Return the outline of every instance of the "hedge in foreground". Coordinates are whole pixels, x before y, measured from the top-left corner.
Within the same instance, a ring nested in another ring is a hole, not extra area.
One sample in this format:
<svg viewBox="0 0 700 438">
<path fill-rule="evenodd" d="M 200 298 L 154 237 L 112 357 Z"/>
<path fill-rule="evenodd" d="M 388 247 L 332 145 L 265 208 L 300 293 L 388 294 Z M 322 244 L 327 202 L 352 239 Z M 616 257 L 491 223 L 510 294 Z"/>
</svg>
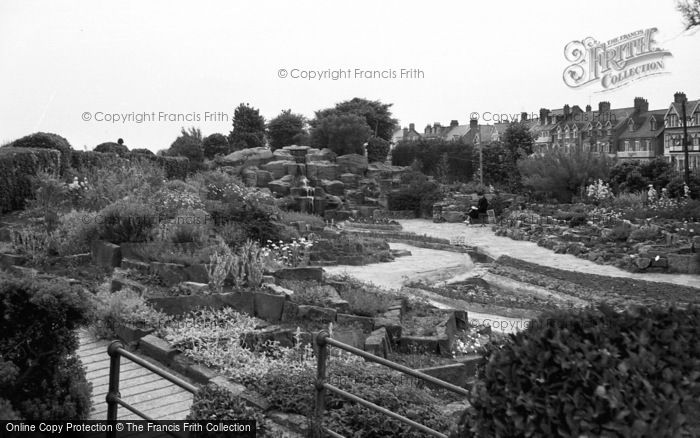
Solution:
<svg viewBox="0 0 700 438">
<path fill-rule="evenodd" d="M 458 436 L 499 437 L 560 436 L 676 437 L 689 432 L 698 425 L 689 425 L 700 406 L 700 309 L 632 309 L 620 314 L 604 307 L 573 312 L 561 311 L 545 315 L 532 322 L 528 329 L 513 336 L 500 347 L 492 347 L 485 355 L 487 362 L 473 391 L 473 408 L 462 417 Z"/>
<path fill-rule="evenodd" d="M 36 149 L 5 147 L 0 149 L 0 213 L 3 213 L 23 208 L 27 198 L 33 197 L 33 183 L 32 179 L 38 172 L 43 171 L 55 174 L 59 172 L 61 160 L 59 151 L 48 149 Z"/>
<path fill-rule="evenodd" d="M 80 420 L 88 418 L 90 411 L 90 385 L 86 379 L 84 370 L 76 352 L 78 345 L 76 330 L 88 320 L 89 315 L 88 298 L 83 291 L 57 279 L 48 280 L 22 279 L 0 273 L 0 414 L 28 420 Z"/>
</svg>

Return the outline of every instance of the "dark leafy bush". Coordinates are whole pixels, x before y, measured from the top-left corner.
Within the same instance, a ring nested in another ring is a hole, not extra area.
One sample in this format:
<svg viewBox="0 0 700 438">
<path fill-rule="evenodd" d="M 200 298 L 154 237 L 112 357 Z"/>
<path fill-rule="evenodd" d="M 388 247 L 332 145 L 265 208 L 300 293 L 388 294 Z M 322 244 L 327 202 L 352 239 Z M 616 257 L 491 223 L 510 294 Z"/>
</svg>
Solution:
<svg viewBox="0 0 700 438">
<path fill-rule="evenodd" d="M 689 425 L 700 406 L 700 331 L 698 308 L 681 309 L 635 308 L 619 313 L 605 307 L 570 312 L 560 311 L 544 315 L 533 321 L 526 330 L 514 335 L 502 345 L 489 348 L 485 354 L 486 364 L 480 371 L 471 400 L 473 407 L 462 419 L 458 436 L 563 436 L 568 437 L 591 436 L 656 437 L 697 436 L 698 430 Z"/>
<path fill-rule="evenodd" d="M 148 240 L 154 227 L 158 222 L 158 217 L 156 211 L 149 205 L 124 201 L 118 201 L 109 205 L 100 211 L 96 219 L 98 223 L 98 234 L 101 239 L 117 244 L 125 242 L 144 242 Z"/>
<path fill-rule="evenodd" d="M 587 223 L 587 215 L 584 213 L 574 213 L 569 221 L 569 226 L 572 227 L 576 227 L 584 225 Z"/>
<path fill-rule="evenodd" d="M 236 235 L 242 230 L 248 238 L 263 244 L 268 240 L 275 242 L 281 240 L 281 227 L 274 222 L 271 215 L 261 210 L 250 208 L 240 208 L 231 204 L 226 204 L 209 212 L 216 227 L 220 229 L 228 224 L 234 223 L 238 226 L 240 230 L 236 231 Z"/>
<path fill-rule="evenodd" d="M 123 144 L 116 143 L 112 142 L 107 142 L 97 145 L 93 150 L 96 152 L 107 153 L 111 153 L 115 154 L 119 156 L 124 156 L 128 155 L 129 151 L 128 147 Z"/>
<path fill-rule="evenodd" d="M 58 174 L 60 166 L 60 152 L 49 149 L 23 149 L 4 147 L 0 149 L 0 213 L 3 213 L 23 208 L 27 199 L 33 197 L 33 178 L 37 173 L 44 172 Z"/>
<path fill-rule="evenodd" d="M 372 365 L 367 366 L 331 361 L 328 373 L 328 382 L 362 398 L 439 431 L 445 433 L 449 428 L 449 421 L 436 407 L 441 403 L 426 389 L 418 388 L 412 380 L 392 372 L 388 369 Z M 324 426 L 343 436 L 364 437 L 421 437 L 425 435 L 383 414 L 363 407 L 342 397 L 327 392 Z M 311 370 L 291 370 L 287 367 L 280 367 L 271 371 L 255 385 L 275 409 L 311 416 L 313 409 L 313 388 L 314 376 Z"/>
<path fill-rule="evenodd" d="M 265 429 L 264 416 L 258 411 L 246 404 L 244 400 L 224 388 L 213 385 L 208 385 L 196 393 L 188 416 L 185 420 L 220 421 L 247 420 L 255 420 L 257 424 L 257 432 L 264 435 Z M 201 432 L 194 432 L 189 436 L 196 437 L 223 437 L 230 436 L 230 433 L 222 432 L 211 432 L 203 431 Z"/>
<path fill-rule="evenodd" d="M 389 142 L 379 137 L 373 137 L 368 140 L 367 149 L 367 156 L 369 162 L 384 162 L 387 158 L 388 154 L 390 150 L 390 146 Z"/>
<path fill-rule="evenodd" d="M 154 152 L 151 151 L 151 150 L 144 148 L 137 148 L 130 150 L 131 154 L 142 154 L 151 156 L 155 156 Z"/>
<path fill-rule="evenodd" d="M 230 149 L 227 137 L 219 133 L 215 133 L 205 137 L 202 143 L 203 153 L 205 158 L 213 159 L 217 155 L 225 155 L 229 153 Z"/>
<path fill-rule="evenodd" d="M 428 180 L 426 176 L 419 172 L 409 172 L 401 176 L 402 188 L 389 194 L 388 199 L 388 206 L 389 210 L 411 210 L 415 211 L 417 215 L 428 216 L 432 216 L 432 208 L 434 203 L 439 201 L 442 197 L 438 184 L 433 181 Z"/>
<path fill-rule="evenodd" d="M 61 153 L 60 170 L 60 174 L 63 175 L 67 171 L 70 166 L 71 160 L 71 155 L 73 151 L 72 147 L 66 139 L 56 134 L 39 132 L 34 134 L 29 135 L 16 140 L 10 144 L 11 147 L 20 148 L 56 149 Z"/>
<path fill-rule="evenodd" d="M 632 230 L 630 225 L 624 223 L 614 227 L 611 231 L 607 238 L 614 242 L 624 242 L 628 240 L 631 234 Z"/>
<path fill-rule="evenodd" d="M 90 313 L 88 298 L 81 289 L 74 287 L 59 279 L 20 279 L 0 273 L 0 363 L 0 393 L 5 400 L 0 399 L 0 410 L 16 414 L 27 420 L 86 420 L 90 412 L 90 385 L 87 381 L 81 363 L 75 354 L 78 347 L 76 330 L 88 321 Z"/>
</svg>

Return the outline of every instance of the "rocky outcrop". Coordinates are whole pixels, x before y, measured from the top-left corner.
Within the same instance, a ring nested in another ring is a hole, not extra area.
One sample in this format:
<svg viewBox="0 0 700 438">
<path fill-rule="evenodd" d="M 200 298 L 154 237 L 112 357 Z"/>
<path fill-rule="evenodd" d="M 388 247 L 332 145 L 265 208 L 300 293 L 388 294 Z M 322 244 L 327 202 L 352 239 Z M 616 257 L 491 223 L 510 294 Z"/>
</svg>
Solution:
<svg viewBox="0 0 700 438">
<path fill-rule="evenodd" d="M 347 155 L 339 156 L 336 161 L 340 168 L 341 173 L 352 173 L 364 176 L 364 175 L 368 168 L 368 163 L 367 158 L 361 155 L 355 154 L 349 154 Z"/>
<path fill-rule="evenodd" d="M 271 150 L 262 146 L 257 148 L 250 148 L 234 152 L 224 157 L 220 161 L 221 164 L 227 166 L 241 166 L 248 167 L 259 166 L 273 160 L 274 158 Z"/>
</svg>

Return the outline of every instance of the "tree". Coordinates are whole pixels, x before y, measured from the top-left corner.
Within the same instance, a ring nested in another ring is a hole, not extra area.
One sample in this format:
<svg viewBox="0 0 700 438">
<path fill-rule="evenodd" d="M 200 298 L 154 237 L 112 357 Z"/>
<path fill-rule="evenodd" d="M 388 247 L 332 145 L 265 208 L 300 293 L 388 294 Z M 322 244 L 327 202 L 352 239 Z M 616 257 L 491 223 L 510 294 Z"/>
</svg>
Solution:
<svg viewBox="0 0 700 438">
<path fill-rule="evenodd" d="M 372 101 L 360 98 L 354 98 L 351 100 L 342 102 L 337 104 L 335 109 L 338 113 L 355 114 L 364 118 L 372 131 L 378 137 L 387 141 L 391 141 L 393 133 L 398 125 L 398 121 L 392 117 L 390 107 L 394 104 L 384 104 L 379 101 Z"/>
<path fill-rule="evenodd" d="M 390 143 L 382 138 L 373 136 L 368 140 L 367 149 L 367 156 L 369 162 L 384 162 L 388 155 L 390 148 Z"/>
<path fill-rule="evenodd" d="M 180 156 L 187 157 L 190 161 L 195 163 L 203 161 L 204 155 L 202 145 L 202 135 L 200 129 L 192 127 L 188 130 L 183 127 L 181 130 L 181 134 L 171 145 L 167 153 L 170 156 Z"/>
<path fill-rule="evenodd" d="M 353 114 L 344 114 L 338 115 L 332 114 L 315 120 L 313 128 L 311 132 L 311 142 L 314 147 L 321 148 L 329 148 L 338 155 L 353 154 L 351 153 L 363 154 L 363 145 L 371 135 L 371 130 L 364 118 Z"/>
<path fill-rule="evenodd" d="M 581 148 L 573 148 L 570 152 L 558 147 L 541 155 L 534 155 L 519 160 L 517 166 L 522 176 L 523 184 L 540 194 L 553 196 L 561 202 L 570 202 L 573 196 L 577 194 L 580 188 L 591 181 L 599 179 L 607 179 L 609 172 L 609 163 L 605 154 L 598 155 Z"/>
<path fill-rule="evenodd" d="M 438 168 L 442 155 L 447 153 L 448 167 L 447 179 L 451 181 L 459 181 L 466 182 L 470 180 L 474 171 L 473 167 L 474 157 L 474 146 L 459 142 L 440 140 L 421 140 L 413 142 L 400 141 L 392 151 L 392 164 L 400 166 L 410 166 L 416 159 L 422 163 L 420 171 L 427 175 L 438 176 Z"/>
<path fill-rule="evenodd" d="M 685 25 L 687 30 L 700 25 L 700 0 L 678 0 L 676 5 L 677 9 L 681 14 Z"/>
<path fill-rule="evenodd" d="M 228 138 L 230 146 L 234 150 L 239 150 L 248 148 L 261 147 L 265 145 L 265 118 L 259 114 L 259 110 L 252 107 L 247 104 L 242 103 L 234 110 L 233 129 L 230 133 Z"/>
<path fill-rule="evenodd" d="M 523 158 L 532 154 L 534 140 L 527 125 L 521 122 L 512 122 L 506 129 L 503 135 L 503 143 L 510 155 L 510 159 L 515 163 L 519 158 Z"/>
<path fill-rule="evenodd" d="M 512 158 L 510 150 L 501 142 L 494 142 L 483 147 L 483 164 L 484 180 L 486 184 L 494 184 L 499 186 L 506 187 L 510 190 L 515 190 L 519 188 L 521 184 L 519 172 L 516 163 Z"/>
<path fill-rule="evenodd" d="M 295 144 L 300 144 L 307 136 L 306 126 L 307 122 L 303 115 L 293 113 L 289 109 L 281 112 L 279 115 L 268 122 L 267 127 L 267 136 L 269 141 L 270 147 L 273 151 L 282 147 Z"/>
<path fill-rule="evenodd" d="M 117 155 L 122 156 L 126 155 L 129 151 L 128 147 L 122 143 L 106 142 L 98 145 L 94 148 L 94 152 L 109 153 L 113 153 Z"/>
<path fill-rule="evenodd" d="M 215 133 L 210 135 L 205 138 L 202 143 L 203 153 L 205 157 L 209 159 L 213 159 L 217 154 L 221 155 L 225 155 L 230 152 L 230 148 L 229 143 L 227 137 L 219 133 Z"/>
</svg>

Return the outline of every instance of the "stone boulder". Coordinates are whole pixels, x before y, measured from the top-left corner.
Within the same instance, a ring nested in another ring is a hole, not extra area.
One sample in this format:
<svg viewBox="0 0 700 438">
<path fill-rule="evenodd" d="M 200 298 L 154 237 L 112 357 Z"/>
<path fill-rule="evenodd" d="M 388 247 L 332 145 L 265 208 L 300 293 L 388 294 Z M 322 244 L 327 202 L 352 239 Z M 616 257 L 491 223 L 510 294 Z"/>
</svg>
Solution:
<svg viewBox="0 0 700 438">
<path fill-rule="evenodd" d="M 259 166 L 269 162 L 274 159 L 272 151 L 264 147 L 258 147 L 256 148 L 250 148 L 234 152 L 222 158 L 221 163 L 227 166 L 243 166 L 248 167 Z"/>
<path fill-rule="evenodd" d="M 267 187 L 267 186 L 273 179 L 271 172 L 264 170 L 257 170 L 256 173 L 256 178 L 257 186 L 260 187 Z"/>
<path fill-rule="evenodd" d="M 368 163 L 367 158 L 361 155 L 355 154 L 349 154 L 347 155 L 339 156 L 336 161 L 340 168 L 341 173 L 352 173 L 360 175 L 364 175 L 368 168 Z"/>
<path fill-rule="evenodd" d="M 288 150 L 282 149 L 278 149 L 273 152 L 273 161 L 293 161 L 293 158 L 291 154 Z"/>
<path fill-rule="evenodd" d="M 287 163 L 285 167 L 286 171 L 286 175 L 290 175 L 294 177 L 298 175 L 306 175 L 306 165 L 300 163 L 290 162 L 288 163 Z"/>
<path fill-rule="evenodd" d="M 351 189 L 355 189 L 359 188 L 361 176 L 354 173 L 345 173 L 340 176 L 340 180 L 347 188 Z"/>
<path fill-rule="evenodd" d="M 306 176 L 311 180 L 333 180 L 337 179 L 338 173 L 338 165 L 327 161 L 315 161 L 307 164 L 306 167 Z"/>
<path fill-rule="evenodd" d="M 316 149 L 312 149 L 307 152 L 306 161 L 308 163 L 322 161 L 336 161 L 337 155 L 333 151 L 327 148 L 320 150 Z"/>
<path fill-rule="evenodd" d="M 364 349 L 369 353 L 379 357 L 386 358 L 388 354 L 391 350 L 389 338 L 386 328 L 382 327 L 372 332 L 369 337 L 365 340 L 365 344 Z"/>
<path fill-rule="evenodd" d="M 91 254 L 93 263 L 97 265 L 110 268 L 119 267 L 121 264 L 122 258 L 122 254 L 120 246 L 109 242 L 98 240 L 94 240 L 91 244 Z"/>
<path fill-rule="evenodd" d="M 282 196 L 286 196 L 289 195 L 292 184 L 291 177 L 285 176 L 285 177 L 271 181 L 268 185 L 268 187 L 272 192 L 274 194 Z"/>
<path fill-rule="evenodd" d="M 278 161 L 272 161 L 261 166 L 263 170 L 270 172 L 273 179 L 279 179 L 287 174 L 287 164 L 294 164 L 294 161 L 280 160 Z"/>
<path fill-rule="evenodd" d="M 327 193 L 331 195 L 338 196 L 344 196 L 345 186 L 341 181 L 334 180 L 332 181 L 327 180 L 321 180 L 321 186 L 325 191 Z"/>
<path fill-rule="evenodd" d="M 243 182 L 246 187 L 257 187 L 257 168 L 244 168 L 241 172 L 241 177 Z"/>
</svg>

